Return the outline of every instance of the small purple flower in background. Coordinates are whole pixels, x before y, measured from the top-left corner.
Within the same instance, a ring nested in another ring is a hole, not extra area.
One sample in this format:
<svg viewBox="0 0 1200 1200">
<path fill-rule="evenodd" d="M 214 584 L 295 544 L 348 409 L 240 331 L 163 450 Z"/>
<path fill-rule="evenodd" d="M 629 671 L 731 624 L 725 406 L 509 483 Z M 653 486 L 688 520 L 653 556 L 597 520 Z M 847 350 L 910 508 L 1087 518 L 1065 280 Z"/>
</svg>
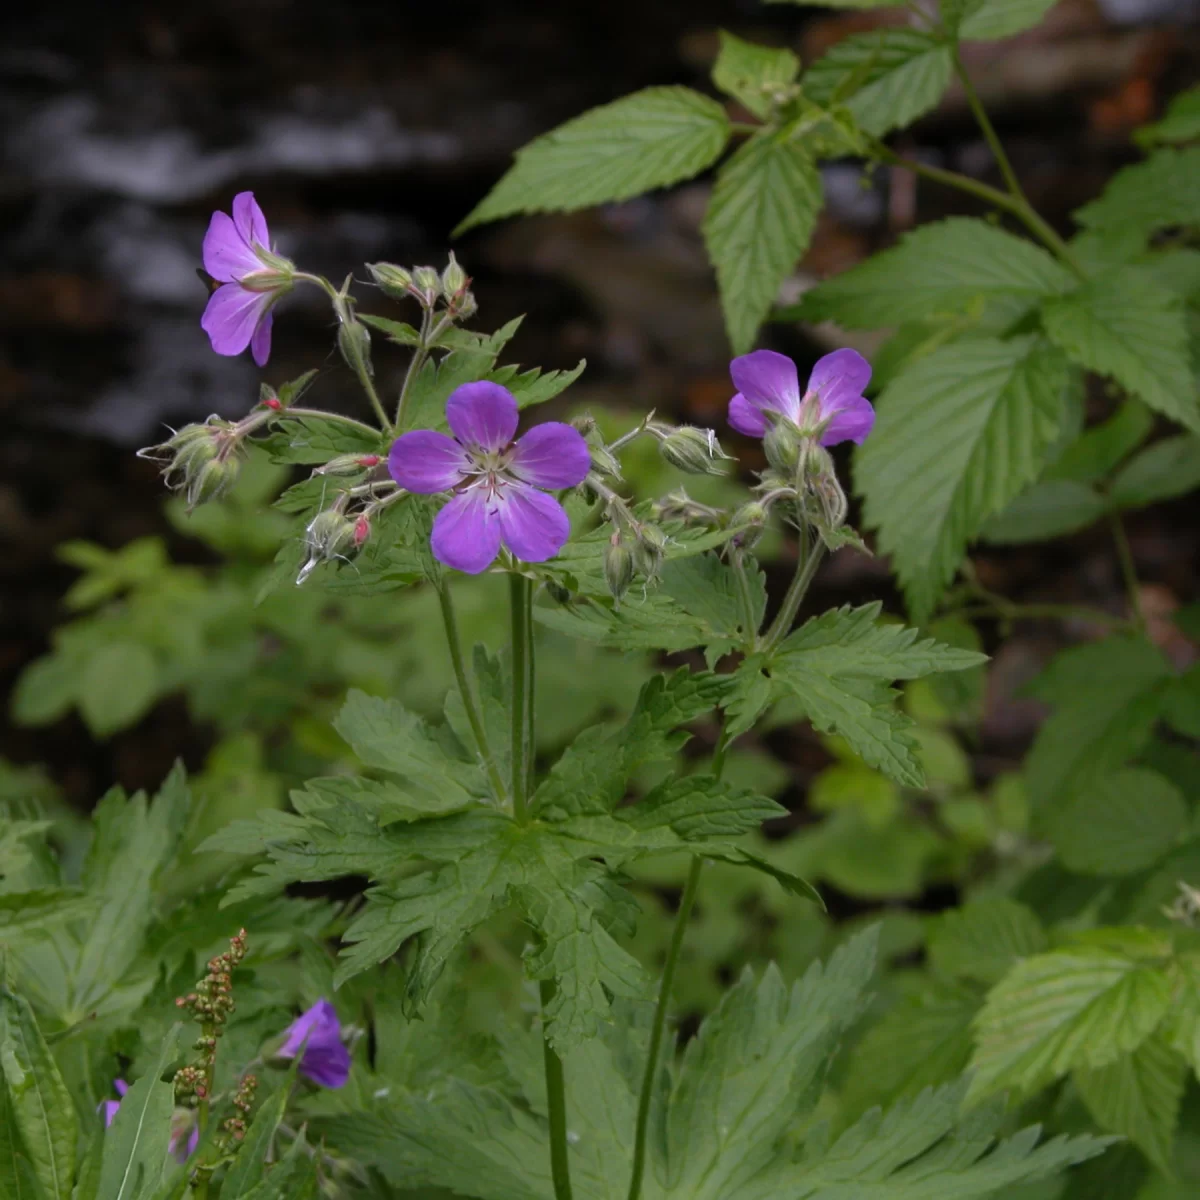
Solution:
<svg viewBox="0 0 1200 1200">
<path fill-rule="evenodd" d="M 221 285 L 211 295 L 200 323 L 217 354 L 237 356 L 249 346 L 257 366 L 264 366 L 270 354 L 273 304 L 291 287 L 291 264 L 272 253 L 266 219 L 250 191 L 235 195 L 231 217 L 222 211 L 214 212 L 203 245 L 204 270 Z"/>
<path fill-rule="evenodd" d="M 99 1109 L 103 1115 L 105 1128 L 110 1127 L 120 1107 L 121 1100 L 108 1099 L 101 1102 Z M 114 1089 L 122 1099 L 128 1091 L 128 1084 L 122 1079 L 118 1078 L 113 1081 Z"/>
<path fill-rule="evenodd" d="M 168 1145 L 168 1153 L 181 1165 L 195 1152 L 199 1142 L 200 1131 L 194 1112 L 190 1110 L 176 1109 L 172 1116 L 170 1137 Z"/>
<path fill-rule="evenodd" d="M 286 1032 L 286 1040 L 278 1052 L 281 1057 L 291 1058 L 302 1052 L 299 1071 L 318 1085 L 330 1088 L 340 1088 L 347 1082 L 351 1062 L 350 1053 L 341 1040 L 341 1027 L 334 1007 L 323 997 L 292 1023 Z"/>
<path fill-rule="evenodd" d="M 454 490 L 455 496 L 437 513 L 431 539 L 434 556 L 444 564 L 470 574 L 480 573 L 493 563 L 502 544 L 523 562 L 543 562 L 556 556 L 570 534 L 569 519 L 561 504 L 547 490 L 572 488 L 582 483 L 590 468 L 590 452 L 581 433 L 569 425 L 551 421 L 535 426 L 514 442 L 518 421 L 518 405 L 511 392 L 498 384 L 485 381 L 461 385 L 449 397 L 445 412 L 454 437 L 426 429 L 403 434 L 392 446 L 388 461 L 391 477 L 412 493 L 429 494 Z"/>
<path fill-rule="evenodd" d="M 773 425 L 769 414 L 778 414 L 803 431 L 819 430 L 820 445 L 828 447 L 847 440 L 861 444 L 873 427 L 875 411 L 862 394 L 870 379 L 871 367 L 855 350 L 844 348 L 825 355 L 815 364 L 803 395 L 800 391 L 796 366 L 790 358 L 770 350 L 759 350 L 732 360 L 729 371 L 738 392 L 729 403 L 729 422 L 738 432 L 755 437 L 763 437 Z"/>
</svg>

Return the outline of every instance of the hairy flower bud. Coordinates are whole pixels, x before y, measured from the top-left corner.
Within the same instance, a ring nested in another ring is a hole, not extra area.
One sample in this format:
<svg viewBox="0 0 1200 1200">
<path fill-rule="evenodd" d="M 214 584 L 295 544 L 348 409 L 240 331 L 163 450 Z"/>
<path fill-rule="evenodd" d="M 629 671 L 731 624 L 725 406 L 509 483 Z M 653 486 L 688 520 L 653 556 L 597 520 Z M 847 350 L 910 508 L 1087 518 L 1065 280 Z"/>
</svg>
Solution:
<svg viewBox="0 0 1200 1200">
<path fill-rule="evenodd" d="M 775 422 L 765 435 L 763 441 L 764 452 L 770 465 L 788 477 L 793 477 L 800 458 L 801 434 L 788 420 L 782 419 Z"/>
<path fill-rule="evenodd" d="M 632 553 L 622 540 L 619 533 L 614 533 L 605 552 L 604 563 L 604 572 L 607 585 L 615 601 L 620 602 L 633 580 L 635 571 Z"/>
<path fill-rule="evenodd" d="M 619 461 L 613 453 L 604 444 L 589 442 L 588 447 L 591 460 L 592 469 L 601 476 L 619 480 L 623 478 Z"/>
<path fill-rule="evenodd" d="M 309 556 L 297 578 L 297 585 L 301 584 L 318 565 L 336 558 L 344 558 L 362 544 L 356 541 L 357 521 L 349 518 L 337 506 L 318 513 L 308 525 L 305 538 Z"/>
<path fill-rule="evenodd" d="M 665 555 L 667 538 L 659 526 L 646 522 L 636 527 L 633 554 L 634 567 L 650 582 L 657 580 Z"/>
<path fill-rule="evenodd" d="M 338 329 L 337 342 L 343 358 L 356 373 L 372 376 L 373 372 L 370 355 L 370 336 L 366 327 L 351 316 L 341 321 Z"/>
<path fill-rule="evenodd" d="M 766 526 L 768 510 L 766 505 L 756 500 L 750 500 L 734 512 L 731 519 L 730 528 L 739 531 L 735 534 L 737 545 L 749 550 L 759 541 Z"/>
<path fill-rule="evenodd" d="M 441 277 L 438 271 L 430 266 L 414 267 L 412 274 L 415 292 L 425 305 L 430 306 L 434 303 L 441 291 Z"/>
<path fill-rule="evenodd" d="M 719 465 L 719 461 L 728 458 L 721 449 L 713 431 L 685 425 L 673 429 L 659 440 L 659 451 L 664 460 L 681 470 L 691 474 L 706 474 L 721 475 L 725 473 Z"/>
<path fill-rule="evenodd" d="M 456 259 L 452 251 L 449 256 L 449 263 L 442 273 L 441 280 L 441 288 L 443 296 L 449 302 L 455 300 L 466 288 L 469 282 L 466 272 Z"/>
<path fill-rule="evenodd" d="M 186 490 L 186 497 L 189 510 L 193 509 L 199 505 L 218 498 L 232 487 L 239 473 L 240 463 L 238 459 L 232 458 L 212 458 L 192 474 Z"/>
<path fill-rule="evenodd" d="M 413 279 L 411 272 L 402 267 L 389 263 L 367 264 L 367 268 L 377 286 L 388 295 L 396 299 L 404 299 L 411 294 Z"/>
<path fill-rule="evenodd" d="M 346 454 L 335 457 L 321 466 L 314 469 L 313 474 L 340 477 L 350 477 L 377 466 L 382 458 L 378 455 Z"/>
</svg>

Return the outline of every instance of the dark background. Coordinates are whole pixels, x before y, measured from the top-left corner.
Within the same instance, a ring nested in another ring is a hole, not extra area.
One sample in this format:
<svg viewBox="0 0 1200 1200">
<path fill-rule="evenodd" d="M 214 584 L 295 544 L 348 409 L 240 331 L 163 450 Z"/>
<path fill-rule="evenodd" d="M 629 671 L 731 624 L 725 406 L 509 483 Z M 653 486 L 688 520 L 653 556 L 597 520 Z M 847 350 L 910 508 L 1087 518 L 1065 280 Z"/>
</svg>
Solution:
<svg viewBox="0 0 1200 1200">
<path fill-rule="evenodd" d="M 258 0 L 197 5 L 60 3 L 25 5 L 0 35 L 0 425 L 0 680 L 6 693 L 23 665 L 44 651 L 73 571 L 54 560 L 54 545 L 71 537 L 117 546 L 137 535 L 167 532 L 155 470 L 132 454 L 170 424 L 249 409 L 259 377 L 251 362 L 214 356 L 198 324 L 206 296 L 195 272 L 209 215 L 245 187 L 255 190 L 282 252 L 336 279 L 368 260 L 443 264 L 449 232 L 504 170 L 515 147 L 578 112 L 652 83 L 705 86 L 718 28 L 795 48 L 807 62 L 844 35 L 899 18 L 895 12 L 840 13 L 744 0 L 582 0 L 436 4 Z M 590 360 L 581 395 L 722 423 L 728 353 L 698 230 L 708 192 L 703 181 L 609 210 L 510 223 L 470 233 L 455 249 L 475 280 L 484 329 L 528 312 L 510 357 L 552 368 Z M 1034 203 L 1058 227 L 1134 153 L 1128 134 L 1200 75 L 1200 0 L 1063 0 L 1041 28 L 1006 42 L 966 46 L 967 63 Z M 797 280 L 812 280 L 846 268 L 921 220 L 973 208 L 963 197 L 880 172 L 864 184 L 855 164 L 826 169 L 827 208 Z M 84 803 L 115 777 L 140 784 L 139 758 L 194 757 L 198 745 L 181 714 L 157 714 L 107 745 L 96 745 L 75 716 L 43 731 L 4 728 L 0 753 L 16 762 L 41 761 Z M 1103 531 L 1060 546 L 994 555 L 980 562 L 992 586 L 1013 593 L 1120 607 L 1120 586 Z M 329 313 L 316 294 L 299 294 L 282 309 L 266 379 L 278 383 L 320 364 L 320 403 L 352 409 L 359 401 L 344 368 L 329 355 Z M 1154 612 L 1192 598 L 1197 531 L 1188 501 L 1135 518 L 1130 534 Z M 956 89 L 938 111 L 899 138 L 903 151 L 991 180 L 995 167 Z M 996 665 L 988 718 L 999 739 L 1026 737 L 1034 714 L 1007 699 L 1040 656 L 1038 629 L 1010 643 Z M 819 580 L 830 599 L 886 589 L 886 565 L 843 554 Z M 810 363 L 827 345 L 798 330 L 772 328 L 766 341 Z M 172 536 L 175 553 L 202 561 L 198 544 Z M 399 364 L 381 361 L 381 391 Z M 366 310 L 382 306 L 361 286 Z"/>
</svg>

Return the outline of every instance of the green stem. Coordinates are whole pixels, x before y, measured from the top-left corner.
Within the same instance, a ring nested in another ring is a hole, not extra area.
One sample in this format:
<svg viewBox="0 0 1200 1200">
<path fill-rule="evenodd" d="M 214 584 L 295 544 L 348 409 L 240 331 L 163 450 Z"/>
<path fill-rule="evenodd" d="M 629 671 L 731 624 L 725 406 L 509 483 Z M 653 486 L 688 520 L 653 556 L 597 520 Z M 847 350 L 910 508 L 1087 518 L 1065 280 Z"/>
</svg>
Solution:
<svg viewBox="0 0 1200 1200">
<path fill-rule="evenodd" d="M 381 429 L 386 435 L 392 432 L 392 427 L 370 375 L 364 364 L 356 364 L 354 367 L 355 373 L 371 404 L 379 421 Z"/>
<path fill-rule="evenodd" d="M 527 793 L 527 769 L 526 765 L 528 710 L 527 706 L 529 581 L 519 574 L 511 574 L 510 579 L 512 660 L 511 737 L 511 757 L 512 761 L 511 792 L 514 819 L 521 825 L 528 823 Z"/>
<path fill-rule="evenodd" d="M 951 610 L 949 615 L 974 616 L 994 616 L 1005 621 L 1048 619 L 1078 619 L 1116 629 L 1123 629 L 1129 626 L 1129 621 L 1106 612 L 1084 606 L 1039 603 L 1023 604 L 992 600 L 974 604 L 968 604 Z"/>
<path fill-rule="evenodd" d="M 443 579 L 437 586 L 439 601 L 455 678 L 462 698 L 465 712 L 498 803 L 502 803 L 506 795 L 505 785 L 492 755 L 484 727 L 466 673 L 456 618 L 448 583 Z"/>
<path fill-rule="evenodd" d="M 555 1200 L 572 1200 L 569 1166 L 564 1074 L 562 1061 L 543 1032 L 543 1052 L 550 1136 L 551 1169 Z M 543 1014 L 555 995 L 555 983 L 550 980 L 541 980 L 539 986 Z"/>
<path fill-rule="evenodd" d="M 453 321 L 448 315 L 444 315 L 437 324 L 433 323 L 431 310 L 427 309 L 423 312 L 418 344 L 414 348 L 400 391 L 397 403 L 395 422 L 396 429 L 401 429 L 410 390 L 438 338 Z"/>
<path fill-rule="evenodd" d="M 762 641 L 762 648 L 769 652 L 790 632 L 798 611 L 823 557 L 824 543 L 818 540 L 813 544 L 806 529 L 803 525 L 800 530 L 797 568 L 779 611 Z"/>
<path fill-rule="evenodd" d="M 339 413 L 323 410 L 297 406 L 290 406 L 272 414 L 275 419 L 287 416 L 299 416 L 333 421 L 353 427 L 362 432 L 373 435 L 379 433 L 376 429 L 365 423 Z"/>
<path fill-rule="evenodd" d="M 639 1200 L 644 1172 L 649 1121 L 665 1031 L 667 1014 L 684 939 L 697 894 L 704 861 L 697 855 L 691 861 L 673 928 L 661 979 L 653 1020 L 646 1064 L 639 1096 L 631 1178 L 627 1200 Z M 729 741 L 723 724 L 711 765 L 712 774 L 719 779 L 723 771 Z"/>
<path fill-rule="evenodd" d="M 1141 602 L 1140 587 L 1130 545 L 1119 514 L 1111 513 L 1110 522 L 1116 547 L 1119 564 L 1127 595 L 1133 624 L 1136 630 L 1141 633 L 1145 632 L 1146 624 Z"/>
<path fill-rule="evenodd" d="M 957 47 L 955 47 L 953 57 L 955 72 L 963 88 L 968 104 L 995 159 L 1011 195 L 1028 205 L 1026 197 L 1001 141 L 976 91 L 963 63 Z"/>
<path fill-rule="evenodd" d="M 745 653 L 750 654 L 754 653 L 757 645 L 757 614 L 750 587 L 743 555 L 739 550 L 733 554 L 731 559 L 737 583 L 745 633 Z"/>
</svg>

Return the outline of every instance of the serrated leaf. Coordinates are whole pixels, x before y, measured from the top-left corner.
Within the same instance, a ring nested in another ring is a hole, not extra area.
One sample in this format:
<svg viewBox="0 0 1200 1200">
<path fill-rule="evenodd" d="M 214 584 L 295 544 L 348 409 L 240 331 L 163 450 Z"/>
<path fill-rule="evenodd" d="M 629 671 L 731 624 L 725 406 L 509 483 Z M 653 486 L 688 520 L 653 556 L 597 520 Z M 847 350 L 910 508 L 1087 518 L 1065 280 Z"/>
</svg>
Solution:
<svg viewBox="0 0 1200 1200">
<path fill-rule="evenodd" d="M 1061 537 L 1085 528 L 1101 518 L 1110 509 L 1104 497 L 1088 485 L 1070 480 L 1050 480 L 1035 484 L 984 523 L 979 535 L 981 540 L 994 544 L 1019 544 Z"/>
<path fill-rule="evenodd" d="M 864 131 L 878 138 L 893 129 L 906 126 L 938 105 L 952 75 L 951 47 L 932 32 L 903 28 L 883 28 L 841 39 L 806 71 L 803 80 L 805 97 L 822 106 L 843 102 Z"/>
<path fill-rule="evenodd" d="M 865 496 L 865 523 L 879 531 L 878 548 L 892 556 L 911 608 L 918 618 L 926 617 L 957 568 L 966 547 L 989 516 L 1002 510 L 1040 471 L 1043 456 L 1056 435 L 1065 404 L 1068 370 L 1064 355 L 1038 336 L 1009 339 L 972 339 L 946 346 L 906 367 L 877 400 L 877 426 L 854 460 L 856 488 Z"/>
<path fill-rule="evenodd" d="M 1163 143 L 1182 143 L 1200 139 L 1200 86 L 1193 86 L 1173 98 L 1162 118 L 1158 121 L 1140 128 L 1134 134 L 1135 141 L 1144 148 Z"/>
<path fill-rule="evenodd" d="M 747 589 L 755 627 L 747 628 L 736 570 L 731 564 L 724 563 L 713 553 L 668 561 L 663 567 L 660 585 L 664 593 L 679 604 L 687 613 L 701 621 L 717 636 L 732 641 L 740 641 L 753 636 L 762 620 L 766 604 L 765 577 L 751 561 L 746 572 Z"/>
<path fill-rule="evenodd" d="M 594 109 L 541 136 L 518 152 L 512 167 L 453 233 L 456 237 L 472 226 L 518 213 L 565 211 L 621 200 L 688 179 L 713 163 L 729 139 L 729 121 L 721 104 L 685 87 L 659 87 L 646 89 Z"/>
<path fill-rule="evenodd" d="M 353 454 L 378 455 L 386 453 L 387 443 L 382 432 L 352 422 L 291 415 L 285 413 L 271 423 L 269 435 L 257 443 L 267 450 L 273 462 L 308 465 L 325 463 L 337 456 Z"/>
<path fill-rule="evenodd" d="M 1127 237 L 1140 233 L 1144 239 L 1159 229 L 1200 225 L 1200 146 L 1182 150 L 1160 149 L 1143 162 L 1123 169 L 1116 174 L 1100 197 L 1075 212 L 1074 217 L 1081 225 L 1093 230 L 1120 231 Z"/>
<path fill-rule="evenodd" d="M 1188 335 L 1182 307 L 1176 294 L 1160 286 L 1144 269 L 1130 267 L 1105 275 L 1064 296 L 1052 298 L 1043 304 L 1043 322 L 1047 335 L 1079 365 L 1112 378 L 1152 408 L 1193 429 L 1200 432 L 1200 406 L 1197 399 L 1197 384 L 1191 369 Z"/>
<path fill-rule="evenodd" d="M 1132 1052 L 1101 1068 L 1075 1071 L 1074 1082 L 1079 1095 L 1101 1128 L 1129 1139 L 1165 1174 L 1171 1171 L 1172 1145 L 1185 1083 L 1186 1065 L 1158 1034 L 1150 1036 Z"/>
<path fill-rule="evenodd" d="M 26 1158 L 45 1200 L 69 1200 L 75 1167 L 78 1121 L 71 1096 L 27 1000 L 0 984 L 0 1085 L 6 1093 L 7 1115 L 20 1142 L 20 1150 Z M 29 1177 L 14 1156 L 11 1175 L 19 1182 Z"/>
<path fill-rule="evenodd" d="M 1200 436 L 1182 435 L 1162 440 L 1141 451 L 1116 475 L 1109 489 L 1110 500 L 1119 508 L 1136 508 L 1184 495 L 1200 487 Z"/>
<path fill-rule="evenodd" d="M 1139 1046 L 1162 1020 L 1171 1002 L 1171 987 L 1163 970 L 1138 958 L 1100 948 L 1084 946 L 1054 951 L 1023 960 L 990 992 L 977 1022 L 977 1046 L 971 1062 L 972 1080 L 968 1099 L 974 1100 L 1011 1086 L 1030 1093 L 1078 1067 L 1104 1067 Z"/>
<path fill-rule="evenodd" d="M 1108 876 L 1130 875 L 1152 866 L 1180 840 L 1189 826 L 1189 809 L 1180 791 L 1162 775 L 1141 766 L 1104 773 L 1066 792 L 1044 815 L 1043 824 L 1065 867 L 1081 874 Z"/>
<path fill-rule="evenodd" d="M 559 370 L 543 371 L 538 368 L 532 368 L 526 371 L 507 373 L 507 368 L 492 372 L 491 378 L 509 389 L 521 410 L 544 403 L 558 396 L 581 376 L 587 365 L 586 359 L 581 359 L 575 367 L 569 370 Z"/>
<path fill-rule="evenodd" d="M 928 948 L 931 962 L 936 970 L 946 975 L 991 985 L 1000 981 L 1007 972 L 1019 962 L 1046 949 L 1046 935 L 1036 914 L 1026 906 L 1002 895 L 974 900 L 935 919 L 930 932 Z"/>
<path fill-rule="evenodd" d="M 703 225 L 706 248 L 716 271 L 726 327 L 733 350 L 739 355 L 748 351 L 781 286 L 808 245 L 822 201 L 821 177 L 813 160 L 800 144 L 770 131 L 752 136 L 719 171 Z"/>
<path fill-rule="evenodd" d="M 951 218 L 925 225 L 901 238 L 900 243 L 806 292 L 800 304 L 799 316 L 809 321 L 832 320 L 847 328 L 877 328 L 896 324 L 902 313 L 905 321 L 956 314 L 980 297 L 985 304 L 1003 307 L 1007 319 L 1015 320 L 1045 297 L 1066 291 L 1075 279 L 1043 249 L 979 219 Z"/>
<path fill-rule="evenodd" d="M 958 37 L 964 40 L 996 40 L 1008 37 L 1039 24 L 1047 12 L 1053 7 L 1057 0 L 967 0 L 963 5 L 963 18 L 957 30 Z"/>
<path fill-rule="evenodd" d="M 1043 478 L 1049 481 L 1071 481 L 1083 483 L 1093 483 L 1105 477 L 1142 443 L 1154 426 L 1154 417 L 1141 401 L 1131 399 L 1124 402 L 1112 417 L 1080 434 L 1047 469 Z"/>
<path fill-rule="evenodd" d="M 89 656 L 83 665 L 78 685 L 78 702 L 81 715 L 91 731 L 102 738 L 135 722 L 148 711 L 156 698 L 159 686 L 158 669 L 152 652 L 141 643 L 113 641 L 102 646 Z"/>
<path fill-rule="evenodd" d="M 712 71 L 713 84 L 721 91 L 740 101 L 749 111 L 763 119 L 769 114 L 781 94 L 785 95 L 798 74 L 800 65 L 798 58 L 789 49 L 778 49 L 747 42 L 723 30 L 719 30 L 720 50 Z"/>
</svg>

